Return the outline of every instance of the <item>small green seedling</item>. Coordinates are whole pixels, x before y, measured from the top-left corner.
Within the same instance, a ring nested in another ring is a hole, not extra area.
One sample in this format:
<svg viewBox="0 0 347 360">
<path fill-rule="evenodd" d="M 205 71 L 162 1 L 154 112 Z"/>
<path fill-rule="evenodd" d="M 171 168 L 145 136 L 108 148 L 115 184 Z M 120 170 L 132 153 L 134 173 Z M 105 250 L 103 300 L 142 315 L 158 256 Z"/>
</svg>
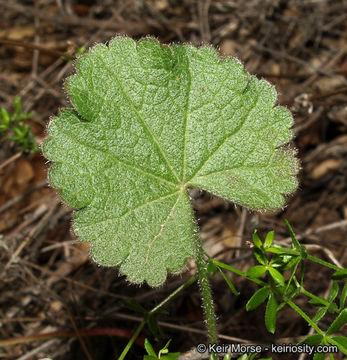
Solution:
<svg viewBox="0 0 347 360">
<path fill-rule="evenodd" d="M 21 100 L 19 97 L 15 97 L 12 105 L 13 111 L 9 112 L 3 107 L 0 108 L 0 138 L 5 137 L 10 140 L 14 141 L 18 147 L 20 151 L 27 151 L 31 153 L 37 152 L 39 150 L 38 146 L 35 141 L 35 138 L 29 125 L 24 121 L 32 116 L 33 112 L 25 113 L 23 109 L 22 110 Z"/>
<path fill-rule="evenodd" d="M 165 346 L 159 351 L 158 356 L 155 352 L 151 344 L 147 338 L 145 340 L 145 348 L 147 352 L 148 355 L 144 356 L 143 360 L 175 360 L 179 357 L 180 353 L 179 352 L 171 353 L 169 352 L 168 348 L 171 341 L 171 339 L 167 342 Z"/>
<path fill-rule="evenodd" d="M 162 285 L 166 281 L 167 271 L 178 273 L 184 270 L 187 259 L 192 258 L 197 262 L 198 274 L 206 315 L 210 342 L 217 342 L 217 332 L 205 258 L 200 242 L 197 225 L 189 198 L 189 188 L 196 187 L 233 202 L 254 209 L 277 209 L 283 207 L 286 196 L 296 190 L 298 163 L 293 151 L 285 145 L 292 139 L 292 115 L 287 109 L 276 105 L 277 97 L 275 87 L 247 73 L 240 62 L 233 58 L 220 58 L 210 45 L 197 48 L 191 45 L 163 45 L 151 38 L 135 41 L 127 37 L 118 37 L 107 45 L 99 44 L 77 60 L 77 74 L 67 79 L 66 88 L 71 100 L 72 109 L 64 109 L 49 124 L 49 139 L 42 145 L 45 156 L 54 163 L 49 172 L 50 184 L 61 191 L 62 198 L 74 209 L 74 231 L 81 239 L 92 243 L 91 256 L 97 263 L 108 266 L 120 266 L 120 272 L 126 275 L 130 282 L 141 283 L 145 281 L 152 286 Z M 273 266 L 268 271 L 277 282 L 283 282 Z M 270 304 L 276 306 L 274 296 Z M 270 237 L 266 246 L 272 245 Z"/>
</svg>

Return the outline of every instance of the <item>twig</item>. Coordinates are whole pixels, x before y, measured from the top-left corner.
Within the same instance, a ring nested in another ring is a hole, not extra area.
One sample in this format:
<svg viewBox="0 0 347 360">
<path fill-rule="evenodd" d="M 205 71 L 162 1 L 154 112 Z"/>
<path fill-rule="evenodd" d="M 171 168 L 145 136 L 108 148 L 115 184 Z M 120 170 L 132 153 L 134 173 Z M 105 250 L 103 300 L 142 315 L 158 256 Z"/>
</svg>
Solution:
<svg viewBox="0 0 347 360">
<path fill-rule="evenodd" d="M 328 97 L 343 93 L 347 93 L 347 87 L 341 87 L 343 88 L 334 89 L 336 90 L 329 91 L 325 93 L 313 95 L 310 95 L 308 98 L 309 101 L 317 100 L 319 99 Z"/>
<path fill-rule="evenodd" d="M 3 205 L 0 208 L 0 214 L 8 209 L 20 201 L 33 192 L 46 186 L 48 186 L 48 183 L 45 181 L 42 182 L 37 184 L 23 193 L 20 194 L 15 197 L 14 197 L 9 200 Z"/>
<path fill-rule="evenodd" d="M 346 52 L 347 50 L 347 46 L 345 46 L 334 56 L 332 58 L 328 63 L 323 66 L 323 71 L 325 71 L 335 65 Z M 303 83 L 303 86 L 307 87 L 311 85 L 318 77 L 318 73 L 314 74 L 307 80 Z"/>
<path fill-rule="evenodd" d="M 236 233 L 236 242 L 235 246 L 240 248 L 242 247 L 243 231 L 244 233 L 245 224 L 247 216 L 247 212 L 246 208 L 242 208 L 241 216 L 240 220 L 240 224 L 238 229 Z M 240 255 L 240 250 L 236 250 L 235 252 L 235 256 L 237 259 Z"/>
<path fill-rule="evenodd" d="M 301 123 L 296 126 L 294 126 L 293 130 L 296 135 L 300 132 L 306 129 L 319 119 L 322 114 L 324 110 L 324 108 L 325 107 L 321 106 L 319 107 L 318 107 L 317 111 L 316 111 L 308 117 L 307 121 L 305 121 Z"/>
<path fill-rule="evenodd" d="M 347 220 L 342 220 L 325 225 L 324 225 L 315 229 L 310 229 L 312 228 L 307 229 L 304 233 L 300 234 L 297 234 L 296 237 L 299 241 L 300 240 L 311 234 L 316 234 L 327 231 L 332 230 L 337 228 L 341 228 L 347 226 Z M 280 241 L 284 243 L 291 243 L 291 237 L 288 237 L 281 240 Z"/>
<path fill-rule="evenodd" d="M 300 240 L 312 234 L 316 234 L 327 231 L 347 226 L 347 220 L 342 220 L 337 222 L 336 222 L 316 228 L 317 229 L 308 229 L 302 234 L 295 235 L 297 239 Z M 305 244 L 305 247 L 309 250 L 322 250 L 332 263 L 336 265 L 337 267 L 342 268 L 344 268 L 343 267 L 333 254 L 331 250 L 318 244 Z M 284 243 L 288 245 L 291 243 L 292 239 L 289 237 L 284 239 L 280 240 L 281 243 Z"/>
<path fill-rule="evenodd" d="M 22 356 L 16 359 L 19 360 L 28 360 L 33 358 L 34 356 L 50 347 L 51 346 L 58 342 L 58 339 L 53 339 L 51 340 L 46 342 L 36 347 L 32 350 L 26 353 Z"/>
<path fill-rule="evenodd" d="M 194 333 L 199 334 L 206 335 L 206 330 L 202 329 L 198 329 L 187 326 L 175 324 L 171 323 L 173 322 L 158 321 L 159 325 L 164 327 L 186 332 Z M 255 341 L 248 340 L 221 334 L 219 334 L 218 337 L 220 339 L 235 342 L 247 344 L 253 344 L 254 342 Z M 138 322 L 140 322 L 144 319 L 141 317 L 119 313 L 110 314 L 110 316 L 113 317 L 125 319 Z"/>
<path fill-rule="evenodd" d="M 32 238 L 40 232 L 47 221 L 50 217 L 57 206 L 59 201 L 55 201 L 50 209 L 42 218 L 36 226 L 32 229 L 13 254 L 7 264 L 5 265 L 4 270 L 7 270 L 15 260 L 16 262 L 18 258 L 23 249 L 24 249 Z M 46 212 L 47 208 L 45 204 L 41 204 L 43 205 L 39 206 L 35 213 L 36 213 L 37 217 L 39 217 L 44 213 Z"/>
<path fill-rule="evenodd" d="M 87 359 L 88 360 L 93 360 L 92 356 L 89 351 L 87 347 L 80 331 L 77 326 L 75 321 L 70 311 L 68 306 L 66 305 L 65 307 L 67 311 L 70 321 L 74 330 L 74 333 L 76 337 L 77 337 L 80 344 Z"/>
<path fill-rule="evenodd" d="M 317 244 L 305 244 L 306 249 L 309 250 L 322 250 L 331 262 L 335 265 L 340 268 L 344 268 L 336 258 L 332 252 L 332 251 L 327 248 Z"/>
<path fill-rule="evenodd" d="M 261 45 L 257 44 L 256 45 L 252 45 L 253 50 L 258 50 L 262 51 L 267 52 L 273 55 L 273 56 L 283 58 L 287 60 L 292 61 L 301 65 L 308 66 L 314 70 L 316 72 L 321 75 L 329 76 L 333 76 L 334 74 L 330 72 L 322 70 L 303 60 L 294 56 L 284 53 L 280 51 L 265 47 Z"/>
<path fill-rule="evenodd" d="M 21 47 L 33 50 L 34 52 L 38 50 L 39 51 L 59 58 L 64 57 L 70 60 L 74 60 L 74 57 L 66 53 L 59 51 L 47 48 L 47 47 L 40 45 L 36 43 L 26 43 L 21 41 L 15 40 L 6 39 L 2 38 L 1 40 L 0 38 L 0 43 L 11 46 L 17 47 Z"/>
<path fill-rule="evenodd" d="M 39 45 L 40 41 L 39 26 L 40 28 L 40 20 L 36 15 L 38 10 L 39 2 L 38 0 L 34 0 L 34 26 L 35 30 L 34 43 L 35 45 Z M 37 76 L 38 65 L 39 55 L 40 53 L 38 49 L 33 50 L 32 65 L 32 70 L 31 74 L 32 78 Z"/>
<path fill-rule="evenodd" d="M 209 43 L 211 40 L 211 35 L 208 16 L 209 7 L 210 7 L 211 0 L 203 0 L 197 2 L 198 6 L 199 19 L 199 23 L 201 38 L 204 43 Z"/>
<path fill-rule="evenodd" d="M 58 277 L 60 279 L 66 281 L 75 285 L 83 288 L 87 290 L 92 291 L 98 294 L 101 294 L 109 296 L 117 299 L 128 300 L 129 300 L 129 297 L 120 294 L 116 294 L 103 290 L 99 288 L 98 289 L 80 282 L 69 278 L 64 276 L 60 276 L 58 275 L 53 271 L 47 269 L 31 262 L 24 259 L 19 259 L 19 263 L 20 262 L 31 267 L 49 275 Z"/>
<path fill-rule="evenodd" d="M 0 340 L 0 347 L 8 346 L 18 344 L 26 343 L 39 340 L 44 340 L 53 338 L 66 337 L 76 336 L 75 331 L 56 331 L 40 334 L 35 334 L 22 337 L 8 339 L 4 340 Z M 97 328 L 95 329 L 77 329 L 80 336 L 93 336 L 108 335 L 127 338 L 130 338 L 132 335 L 129 331 L 121 329 L 115 328 Z M 138 338 L 136 342 L 139 345 L 143 346 L 143 338 Z"/>
<path fill-rule="evenodd" d="M 20 152 L 12 156 L 1 164 L 0 165 L 0 170 L 1 170 L 5 167 L 9 165 L 11 163 L 15 161 L 20 158 L 23 154 L 24 153 Z"/>
</svg>

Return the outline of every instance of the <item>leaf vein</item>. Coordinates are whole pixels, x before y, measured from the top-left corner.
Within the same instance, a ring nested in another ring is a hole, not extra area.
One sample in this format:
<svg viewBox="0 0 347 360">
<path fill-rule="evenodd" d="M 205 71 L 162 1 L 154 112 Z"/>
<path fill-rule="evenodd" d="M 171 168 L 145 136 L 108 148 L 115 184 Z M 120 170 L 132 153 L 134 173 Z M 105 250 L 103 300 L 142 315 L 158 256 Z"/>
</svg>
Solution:
<svg viewBox="0 0 347 360">
<path fill-rule="evenodd" d="M 116 161 L 120 164 L 127 167 L 144 174 L 153 177 L 162 182 L 164 182 L 174 186 L 177 187 L 177 184 L 174 183 L 166 179 L 154 174 L 127 163 L 126 162 L 119 159 L 113 154 L 109 152 L 103 151 L 92 146 L 92 145 L 84 143 L 84 142 L 78 139 L 78 137 L 74 137 L 68 132 L 64 131 L 64 129 L 60 129 L 62 132 L 64 134 L 74 142 L 75 142 L 80 145 L 84 146 L 95 151 L 99 152 L 103 154 L 109 155 L 112 159 Z M 110 168 L 105 168 L 104 171 L 108 170 Z"/>
<path fill-rule="evenodd" d="M 100 57 L 99 57 L 104 65 L 108 72 L 112 74 L 117 81 L 122 92 L 124 96 L 128 102 L 130 106 L 135 112 L 136 113 L 138 118 L 144 127 L 145 131 L 149 134 L 165 161 L 171 171 L 171 172 L 178 182 L 180 182 L 180 181 L 174 169 L 170 163 L 164 151 L 161 147 L 159 142 L 154 135 L 150 129 L 147 123 L 144 119 L 139 111 L 136 107 L 133 102 L 128 95 L 122 85 L 122 84 L 117 75 L 112 69 L 105 61 L 101 55 Z"/>
<path fill-rule="evenodd" d="M 157 235 L 155 235 L 153 239 L 148 245 L 148 247 L 146 257 L 146 262 L 144 263 L 148 264 L 148 260 L 151 249 L 154 243 L 161 235 L 163 231 L 165 226 L 171 217 L 172 217 L 176 207 L 179 201 L 180 197 L 181 196 L 178 196 L 176 201 L 169 213 L 164 222 L 160 227 L 160 229 Z M 183 191 L 179 191 L 180 194 Z"/>
<path fill-rule="evenodd" d="M 260 98 L 260 93 L 259 91 L 257 98 L 257 99 L 254 103 L 250 108 L 247 114 L 234 131 L 225 138 L 223 140 L 216 148 L 215 150 L 211 152 L 209 156 L 208 156 L 194 173 L 191 177 L 191 179 L 195 179 L 194 178 L 199 171 L 203 168 L 208 161 L 225 143 L 229 139 L 234 136 L 241 130 L 243 126 L 248 120 L 251 113 L 256 107 Z"/>
<path fill-rule="evenodd" d="M 94 222 L 85 226 L 81 226 L 81 228 L 85 228 L 94 227 L 95 225 L 111 221 L 118 220 L 118 221 L 128 214 L 137 210 L 144 207 L 160 201 L 171 197 L 175 195 L 181 191 L 179 190 L 173 193 L 163 196 L 142 204 L 134 208 L 130 209 L 129 209 L 124 213 L 118 216 L 111 217 L 109 218 Z"/>
</svg>

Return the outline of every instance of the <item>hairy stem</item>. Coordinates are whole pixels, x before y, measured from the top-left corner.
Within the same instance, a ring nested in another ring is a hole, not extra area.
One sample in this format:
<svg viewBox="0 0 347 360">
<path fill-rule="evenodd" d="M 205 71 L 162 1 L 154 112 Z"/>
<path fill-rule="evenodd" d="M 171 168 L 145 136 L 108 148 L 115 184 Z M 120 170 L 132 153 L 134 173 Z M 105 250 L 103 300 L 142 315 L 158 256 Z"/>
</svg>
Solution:
<svg viewBox="0 0 347 360">
<path fill-rule="evenodd" d="M 218 343 L 218 336 L 216 319 L 212 294 L 210 284 L 208 279 L 207 264 L 204 258 L 204 252 L 201 245 L 200 239 L 197 236 L 196 243 L 196 260 L 198 271 L 198 277 L 204 310 L 205 311 L 206 323 L 208 334 L 208 339 L 210 343 Z"/>
</svg>

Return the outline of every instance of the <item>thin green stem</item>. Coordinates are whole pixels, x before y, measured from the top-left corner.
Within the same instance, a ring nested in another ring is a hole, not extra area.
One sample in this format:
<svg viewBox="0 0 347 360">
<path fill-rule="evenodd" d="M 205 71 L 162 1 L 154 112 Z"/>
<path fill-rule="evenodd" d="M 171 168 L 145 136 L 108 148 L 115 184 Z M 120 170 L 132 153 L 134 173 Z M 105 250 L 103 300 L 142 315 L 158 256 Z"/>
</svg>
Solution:
<svg viewBox="0 0 347 360">
<path fill-rule="evenodd" d="M 218 267 L 223 268 L 232 272 L 249 280 L 261 286 L 263 286 L 267 285 L 267 283 L 257 278 L 253 278 L 246 275 L 246 273 L 241 271 L 236 268 L 235 268 L 223 263 L 216 260 L 213 260 L 214 264 Z"/>
<path fill-rule="evenodd" d="M 325 334 L 312 320 L 309 316 L 294 303 L 289 299 L 285 297 L 283 297 L 283 300 L 294 310 L 313 328 L 316 330 L 317 334 L 324 336 Z"/>
<path fill-rule="evenodd" d="M 204 252 L 201 245 L 200 239 L 196 236 L 196 260 L 198 272 L 197 274 L 198 276 L 200 288 L 206 320 L 206 324 L 208 333 L 208 339 L 210 343 L 218 343 L 218 336 L 216 318 L 215 314 L 212 294 L 211 289 L 209 282 L 207 268 L 207 264 L 204 258 Z"/>
<path fill-rule="evenodd" d="M 190 277 L 186 282 L 181 285 L 174 291 L 170 294 L 161 302 L 149 311 L 148 314 L 153 314 L 168 303 L 169 302 L 182 291 L 187 288 L 194 283 L 197 279 L 197 275 L 193 275 L 195 276 Z"/>
<path fill-rule="evenodd" d="M 296 262 L 294 268 L 291 273 L 291 275 L 289 279 L 286 287 L 284 291 L 284 294 L 285 296 L 293 279 L 295 275 L 297 269 L 300 262 L 300 260 L 299 260 L 297 261 Z"/>
<path fill-rule="evenodd" d="M 118 359 L 119 360 L 123 360 L 127 354 L 134 342 L 141 332 L 148 319 L 148 315 L 152 315 L 156 313 L 156 312 L 170 301 L 182 291 L 187 288 L 191 285 L 197 280 L 197 276 L 195 275 L 191 277 L 190 277 L 185 283 L 178 287 L 175 291 L 170 294 L 161 302 L 149 311 L 146 315 L 147 315 L 142 321 L 137 328 L 135 332 L 129 341 Z"/>
<path fill-rule="evenodd" d="M 118 359 L 119 360 L 123 360 L 127 354 L 134 342 L 141 332 L 146 323 L 147 319 L 143 319 L 139 326 L 137 328 L 133 335 L 129 341 Z"/>
<path fill-rule="evenodd" d="M 307 259 L 308 259 L 315 262 L 319 264 L 335 270 L 338 271 L 343 269 L 337 266 L 320 259 L 308 254 L 307 255 Z"/>
<path fill-rule="evenodd" d="M 325 305 L 328 306 L 330 305 L 329 301 L 326 300 L 313 294 L 305 289 L 306 288 L 301 287 L 300 292 L 304 294 L 312 299 Z"/>
</svg>

